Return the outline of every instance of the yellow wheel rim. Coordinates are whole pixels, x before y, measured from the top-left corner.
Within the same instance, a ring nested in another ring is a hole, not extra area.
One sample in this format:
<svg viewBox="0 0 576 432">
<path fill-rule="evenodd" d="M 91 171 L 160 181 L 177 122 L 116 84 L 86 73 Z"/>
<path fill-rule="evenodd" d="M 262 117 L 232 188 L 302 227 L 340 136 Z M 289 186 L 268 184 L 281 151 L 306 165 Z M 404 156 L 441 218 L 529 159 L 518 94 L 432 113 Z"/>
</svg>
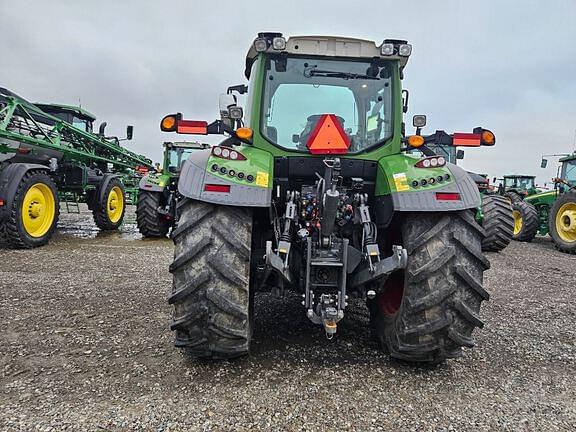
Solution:
<svg viewBox="0 0 576 432">
<path fill-rule="evenodd" d="M 21 214 L 23 226 L 26 232 L 30 237 L 37 238 L 42 237 L 48 233 L 54 222 L 56 211 L 56 199 L 50 187 L 43 183 L 36 183 L 29 188 L 25 195 L 22 203 Z"/>
<path fill-rule="evenodd" d="M 513 210 L 514 224 L 514 236 L 518 235 L 521 231 L 523 226 L 523 222 L 521 213 L 517 210 Z"/>
<path fill-rule="evenodd" d="M 572 202 L 569 202 L 562 205 L 558 211 L 556 215 L 555 226 L 556 224 L 556 230 L 560 238 L 564 241 L 569 243 L 576 242 L 576 203 Z"/>
<path fill-rule="evenodd" d="M 111 223 L 117 223 L 121 218 L 123 213 L 124 207 L 124 202 L 122 190 L 119 186 L 114 186 L 110 191 L 107 200 L 107 215 Z"/>
</svg>

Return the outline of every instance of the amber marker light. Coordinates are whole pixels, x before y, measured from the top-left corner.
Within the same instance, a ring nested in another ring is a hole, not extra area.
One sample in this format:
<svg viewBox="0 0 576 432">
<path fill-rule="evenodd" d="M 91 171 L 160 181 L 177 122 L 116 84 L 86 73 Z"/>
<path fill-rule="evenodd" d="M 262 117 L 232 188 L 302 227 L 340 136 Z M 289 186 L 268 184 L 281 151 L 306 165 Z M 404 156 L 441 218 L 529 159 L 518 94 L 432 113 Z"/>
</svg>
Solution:
<svg viewBox="0 0 576 432">
<path fill-rule="evenodd" d="M 245 127 L 241 127 L 236 130 L 236 136 L 241 139 L 246 140 L 248 140 L 252 138 L 253 134 L 253 130 L 250 128 Z"/>
<path fill-rule="evenodd" d="M 418 135 L 411 135 L 413 136 L 409 136 L 407 141 L 409 145 L 410 146 L 414 148 L 418 148 L 424 145 L 424 139 L 422 136 Z"/>
</svg>

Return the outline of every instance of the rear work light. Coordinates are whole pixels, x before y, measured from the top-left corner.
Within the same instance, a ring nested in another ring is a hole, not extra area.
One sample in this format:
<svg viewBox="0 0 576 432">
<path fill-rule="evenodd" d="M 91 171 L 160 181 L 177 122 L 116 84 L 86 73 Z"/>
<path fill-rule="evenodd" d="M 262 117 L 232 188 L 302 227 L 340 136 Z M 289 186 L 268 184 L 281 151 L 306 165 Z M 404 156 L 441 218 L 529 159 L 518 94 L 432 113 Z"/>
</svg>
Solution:
<svg viewBox="0 0 576 432">
<path fill-rule="evenodd" d="M 422 168 L 433 168 L 442 167 L 446 165 L 446 159 L 442 156 L 432 156 L 434 157 L 429 157 L 419 160 L 415 165 L 415 167 Z"/>
<path fill-rule="evenodd" d="M 246 157 L 239 152 L 230 148 L 222 146 L 217 146 L 212 148 L 212 155 L 219 158 L 231 160 L 246 160 Z"/>
<path fill-rule="evenodd" d="M 229 193 L 230 191 L 230 185 L 216 184 L 205 184 L 204 189 L 204 191 L 208 192 L 225 193 Z"/>
<path fill-rule="evenodd" d="M 436 198 L 437 200 L 446 201 L 457 201 L 461 200 L 460 195 L 459 193 L 438 192 L 436 194 Z"/>
</svg>

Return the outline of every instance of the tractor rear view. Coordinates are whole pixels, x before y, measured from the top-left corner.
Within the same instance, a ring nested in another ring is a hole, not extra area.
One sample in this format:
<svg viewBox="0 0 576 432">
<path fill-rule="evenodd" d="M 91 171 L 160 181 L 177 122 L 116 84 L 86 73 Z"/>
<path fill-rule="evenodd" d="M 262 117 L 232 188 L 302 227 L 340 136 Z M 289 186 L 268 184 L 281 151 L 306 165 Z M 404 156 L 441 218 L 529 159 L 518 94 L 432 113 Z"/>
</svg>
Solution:
<svg viewBox="0 0 576 432">
<path fill-rule="evenodd" d="M 150 172 L 140 180 L 137 207 L 137 225 L 140 232 L 146 238 L 165 237 L 171 228 L 175 226 L 177 219 L 177 203 L 180 197 L 178 190 L 178 180 L 182 166 L 188 156 L 196 150 L 209 148 L 209 145 L 196 142 L 164 142 L 163 167 L 161 171 Z"/>
<path fill-rule="evenodd" d="M 347 310 L 349 297 L 364 298 L 370 312 L 372 329 L 383 347 L 392 357 L 417 362 L 439 362 L 461 355 L 462 347 L 474 347 L 473 329 L 483 326 L 479 306 L 490 296 L 483 286 L 483 272 L 490 266 L 481 249 L 486 234 L 474 217 L 481 201 L 476 184 L 465 171 L 426 149 L 424 136 L 404 136 L 402 115 L 407 109 L 401 80 L 412 49 L 406 41 L 386 40 L 379 45 L 371 41 L 339 37 L 305 36 L 286 39 L 279 33 L 260 33 L 248 51 L 245 74 L 250 84 L 230 87 L 246 95 L 247 114 L 232 102 L 220 120 L 210 123 L 183 119 L 181 114 L 167 115 L 161 122 L 162 130 L 183 133 L 229 135 L 217 147 L 193 152 L 184 163 L 177 187 L 183 198 L 179 204 L 179 224 L 172 234 L 176 255 L 170 267 L 174 283 L 169 302 L 174 308 L 175 344 L 196 357 L 212 359 L 230 358 L 249 354 L 252 334 L 255 292 L 271 290 L 280 297 L 292 290 L 302 295 L 303 312 L 330 339 L 335 337 Z M 482 144 L 494 143 L 494 135 L 482 129 L 468 137 Z M 426 153 L 420 156 L 409 154 L 416 147 Z"/>
<path fill-rule="evenodd" d="M 125 212 L 126 196 L 125 183 L 129 183 L 152 167 L 151 160 L 122 148 L 118 137 L 104 137 L 105 123 L 101 125 L 99 134 L 93 133 L 94 116 L 79 107 L 50 104 L 32 104 L 8 90 L 0 88 L 0 242 L 16 248 L 30 248 L 46 244 L 55 230 L 59 215 L 59 198 L 77 203 L 86 202 L 93 215 L 95 223 L 101 230 L 114 230 L 122 223 Z M 132 126 L 127 127 L 128 140 L 132 138 Z"/>
</svg>

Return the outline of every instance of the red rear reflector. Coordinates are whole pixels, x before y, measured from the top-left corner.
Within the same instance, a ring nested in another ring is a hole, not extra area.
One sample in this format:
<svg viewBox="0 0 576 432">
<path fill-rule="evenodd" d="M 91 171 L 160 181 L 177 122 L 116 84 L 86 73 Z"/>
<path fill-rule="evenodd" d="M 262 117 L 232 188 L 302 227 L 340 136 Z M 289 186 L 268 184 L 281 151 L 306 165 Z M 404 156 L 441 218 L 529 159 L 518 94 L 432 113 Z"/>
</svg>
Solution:
<svg viewBox="0 0 576 432">
<path fill-rule="evenodd" d="M 332 114 L 323 114 L 320 118 L 309 138 L 306 145 L 311 154 L 343 154 L 347 153 L 350 145 L 350 141 L 336 115 Z"/>
<path fill-rule="evenodd" d="M 481 134 L 467 133 L 453 133 L 453 146 L 465 146 L 476 147 L 481 145 L 481 140 L 482 136 Z"/>
<path fill-rule="evenodd" d="M 30 153 L 31 149 L 29 148 L 25 148 L 19 147 L 16 151 L 21 154 L 26 154 Z"/>
<path fill-rule="evenodd" d="M 5 201 L 4 203 L 4 200 L 0 199 L 0 207 L 4 205 Z"/>
<path fill-rule="evenodd" d="M 230 191 L 230 185 L 214 184 L 205 184 L 204 191 L 208 192 L 229 193 Z"/>
<path fill-rule="evenodd" d="M 439 200 L 452 201 L 456 201 L 461 199 L 459 193 L 451 193 L 441 192 L 437 192 L 436 195 L 436 199 Z"/>
<path fill-rule="evenodd" d="M 177 133 L 188 134 L 198 134 L 207 135 L 207 126 L 208 126 L 207 122 L 203 121 L 183 120 L 179 120 L 177 124 Z"/>
</svg>

